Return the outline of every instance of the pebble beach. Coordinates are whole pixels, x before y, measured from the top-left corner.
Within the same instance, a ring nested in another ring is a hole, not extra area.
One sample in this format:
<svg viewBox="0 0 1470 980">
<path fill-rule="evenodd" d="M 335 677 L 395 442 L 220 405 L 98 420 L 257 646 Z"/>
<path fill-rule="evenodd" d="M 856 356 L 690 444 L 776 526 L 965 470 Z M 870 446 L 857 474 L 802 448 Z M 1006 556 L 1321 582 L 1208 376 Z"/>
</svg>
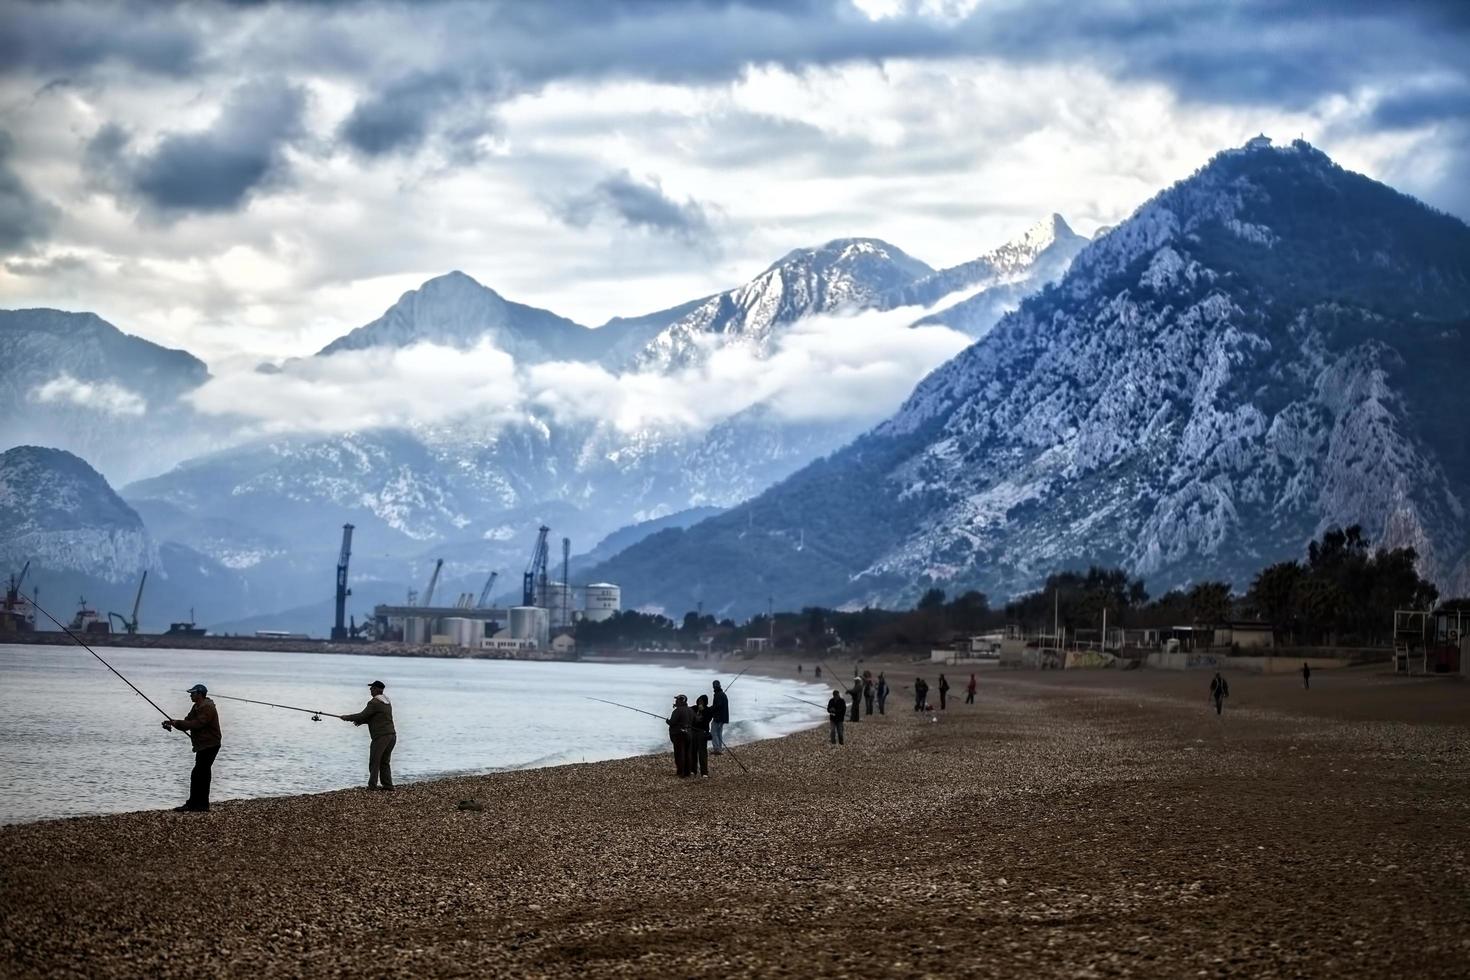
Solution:
<svg viewBox="0 0 1470 980">
<path fill-rule="evenodd" d="M 710 779 L 676 780 L 669 755 L 430 781 L 379 794 L 359 790 L 218 804 L 208 815 L 144 812 L 0 827 L 0 974 L 11 977 L 330 976 L 761 977 L 1464 976 L 1470 973 L 1470 688 L 1462 682 L 1389 678 L 1379 668 L 1317 673 L 1307 692 L 1298 678 L 1230 675 L 1232 695 L 1221 718 L 1205 700 L 1206 675 L 1139 672 L 982 673 L 978 704 L 963 705 L 964 668 L 953 668 L 949 710 L 917 714 L 903 685 L 932 666 L 887 665 L 897 688 L 885 715 L 847 726 L 847 746 L 830 747 L 825 726 L 742 747 L 713 760 Z"/>
</svg>

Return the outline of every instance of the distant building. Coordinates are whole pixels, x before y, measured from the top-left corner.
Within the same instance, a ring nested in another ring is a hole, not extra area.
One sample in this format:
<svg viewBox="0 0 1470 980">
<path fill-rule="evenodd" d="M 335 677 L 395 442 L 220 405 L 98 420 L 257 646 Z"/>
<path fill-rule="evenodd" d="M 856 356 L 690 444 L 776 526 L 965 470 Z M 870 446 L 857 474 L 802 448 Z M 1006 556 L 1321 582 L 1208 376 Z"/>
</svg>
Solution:
<svg viewBox="0 0 1470 980">
<path fill-rule="evenodd" d="M 596 583 L 585 586 L 585 603 L 584 618 L 594 623 L 609 619 L 621 609 L 621 590 L 619 586 L 609 583 Z"/>
<path fill-rule="evenodd" d="M 754 652 L 768 650 L 770 646 L 770 642 L 768 638 L 762 637 L 750 637 L 745 639 L 744 644 L 745 651 Z"/>
<path fill-rule="evenodd" d="M 1267 149 L 1272 146 L 1272 139 L 1263 134 L 1259 134 L 1255 137 L 1249 139 L 1245 145 L 1245 149 L 1250 150 Z"/>
</svg>

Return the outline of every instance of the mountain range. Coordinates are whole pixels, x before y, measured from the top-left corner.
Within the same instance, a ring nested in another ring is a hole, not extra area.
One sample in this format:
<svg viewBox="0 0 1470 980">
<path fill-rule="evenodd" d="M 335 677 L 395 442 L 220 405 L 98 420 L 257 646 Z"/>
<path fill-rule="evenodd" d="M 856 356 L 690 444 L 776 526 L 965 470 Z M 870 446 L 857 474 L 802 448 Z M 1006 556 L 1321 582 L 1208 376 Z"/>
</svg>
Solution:
<svg viewBox="0 0 1470 980">
<path fill-rule="evenodd" d="M 121 493 L 156 542 L 180 545 L 245 582 L 232 617 L 241 621 L 299 607 L 304 595 L 328 596 L 338 524 L 351 521 L 359 527 L 353 571 L 356 595 L 400 598 L 407 583 L 425 580 L 436 557 L 446 557 L 444 588 L 477 592 L 488 568 L 509 571 L 524 563 L 539 523 L 582 542 L 594 542 L 622 527 L 625 542 L 689 513 L 707 514 L 740 502 L 858 434 L 870 421 L 860 418 L 793 419 L 760 402 L 701 429 L 628 428 L 604 419 L 570 420 L 534 410 L 507 422 L 473 418 L 325 435 L 288 435 L 229 445 L 230 421 L 197 412 L 190 398 L 210 377 L 201 361 L 124 334 L 93 315 L 41 310 L 4 313 L 4 336 L 27 345 L 28 359 L 0 366 L 0 376 L 11 399 L 12 441 L 42 441 L 79 452 L 126 482 Z M 750 282 L 727 292 L 589 329 L 547 311 L 510 301 L 461 272 L 440 276 L 407 293 L 380 317 L 325 346 L 315 357 L 428 343 L 465 349 L 488 343 L 525 365 L 581 361 L 608 371 L 658 377 L 685 370 L 721 346 L 739 345 L 757 359 L 769 356 L 786 330 L 810 317 L 915 306 L 932 311 L 997 290 L 999 307 L 1058 276 L 1084 241 L 1053 215 L 1015 241 L 964 265 L 938 271 L 877 239 L 844 239 L 789 253 Z M 82 394 L 42 397 L 64 375 L 88 387 Z M 167 463 L 162 472 L 147 473 L 149 459 Z"/>
<path fill-rule="evenodd" d="M 588 572 L 652 606 L 739 615 L 760 611 L 772 594 L 783 608 L 912 602 L 927 588 L 978 589 L 1002 599 L 1037 586 L 1050 571 L 1118 564 L 1158 589 L 1221 577 L 1244 590 L 1254 571 L 1277 559 L 1300 558 L 1308 540 L 1327 527 L 1360 524 L 1376 546 L 1413 546 L 1443 593 L 1470 592 L 1470 445 L 1462 426 L 1470 400 L 1462 373 L 1470 358 L 1470 227 L 1365 177 L 1346 171 L 1304 141 L 1278 147 L 1257 142 L 1219 155 L 1080 251 L 1061 280 L 1027 299 L 972 346 L 930 375 L 892 417 L 831 456 L 806 467 L 742 505 L 693 526 L 654 534 Z"/>
</svg>

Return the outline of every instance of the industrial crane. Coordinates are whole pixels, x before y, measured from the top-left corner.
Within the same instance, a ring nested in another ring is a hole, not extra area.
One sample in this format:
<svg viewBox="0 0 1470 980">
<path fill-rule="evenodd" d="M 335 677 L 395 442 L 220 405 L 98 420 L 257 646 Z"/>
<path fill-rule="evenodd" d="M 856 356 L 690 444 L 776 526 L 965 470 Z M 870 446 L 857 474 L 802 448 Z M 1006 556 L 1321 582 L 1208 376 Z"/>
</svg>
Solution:
<svg viewBox="0 0 1470 980">
<path fill-rule="evenodd" d="M 538 585 L 540 585 L 544 596 L 548 557 L 548 544 L 547 537 L 551 529 L 543 524 L 538 531 L 538 536 L 531 560 L 523 576 L 523 606 L 535 606 Z"/>
<path fill-rule="evenodd" d="M 422 605 L 426 607 L 431 606 L 434 591 L 444 562 L 442 558 L 436 560 L 436 565 L 423 596 L 423 600 Z"/>
<path fill-rule="evenodd" d="M 498 576 L 498 571 L 491 571 L 487 580 L 480 594 L 477 602 L 474 608 L 481 609 L 486 608 L 490 599 L 492 591 Z"/>
<path fill-rule="evenodd" d="M 336 571 L 335 610 L 334 624 L 329 637 L 334 641 L 345 641 L 351 636 L 345 624 L 346 600 L 352 593 L 347 586 L 352 534 L 355 526 L 344 523 L 340 556 Z"/>
<path fill-rule="evenodd" d="M 562 537 L 562 594 L 561 625 L 570 627 L 570 608 L 571 586 L 569 572 L 569 566 L 571 542 L 569 537 Z"/>
<path fill-rule="evenodd" d="M 122 631 L 129 635 L 135 635 L 138 631 L 138 617 L 141 600 L 148 573 L 144 569 L 136 595 L 130 618 L 126 618 L 115 612 L 108 612 L 108 619 L 109 625 L 115 620 L 120 624 Z"/>
</svg>

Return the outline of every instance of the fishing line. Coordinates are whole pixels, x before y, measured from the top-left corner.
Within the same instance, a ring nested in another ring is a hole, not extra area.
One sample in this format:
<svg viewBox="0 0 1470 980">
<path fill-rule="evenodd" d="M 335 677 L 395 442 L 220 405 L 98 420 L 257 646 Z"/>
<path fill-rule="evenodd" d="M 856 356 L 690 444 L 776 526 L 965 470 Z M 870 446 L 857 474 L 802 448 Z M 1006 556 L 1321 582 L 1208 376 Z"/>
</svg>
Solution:
<svg viewBox="0 0 1470 980">
<path fill-rule="evenodd" d="M 662 721 L 668 722 L 663 716 L 641 709 L 623 704 L 589 696 L 584 696 L 584 698 L 598 702 L 615 706 L 657 718 Z"/>
<path fill-rule="evenodd" d="M 322 714 L 329 717 L 342 718 L 342 715 L 310 709 L 256 700 L 213 693 L 212 697 L 235 701 L 309 713 L 313 715 L 313 720 L 319 721 Z"/>
<path fill-rule="evenodd" d="M 70 637 L 91 654 L 106 667 L 167 719 L 171 720 L 171 716 L 154 702 L 75 634 L 47 611 L 38 605 L 33 598 L 27 597 L 22 594 L 21 598 L 43 614 L 49 619 L 63 632 Z"/>
</svg>

